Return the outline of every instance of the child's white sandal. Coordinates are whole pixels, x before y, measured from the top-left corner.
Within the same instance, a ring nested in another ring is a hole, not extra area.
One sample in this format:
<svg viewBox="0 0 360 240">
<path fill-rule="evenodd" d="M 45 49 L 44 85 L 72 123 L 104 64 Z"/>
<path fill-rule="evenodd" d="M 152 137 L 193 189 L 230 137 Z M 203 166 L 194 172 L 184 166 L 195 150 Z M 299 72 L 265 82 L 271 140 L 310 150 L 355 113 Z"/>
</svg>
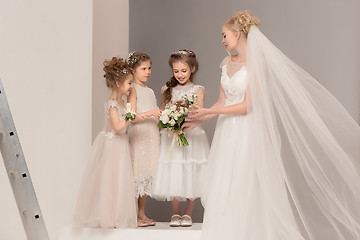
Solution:
<svg viewBox="0 0 360 240">
<path fill-rule="evenodd" d="M 191 227 L 193 223 L 192 220 L 191 216 L 187 215 L 183 215 L 181 219 L 180 224 L 182 227 Z M 189 219 L 184 219 L 184 217 L 188 218 Z"/>
<path fill-rule="evenodd" d="M 181 216 L 177 214 L 173 214 L 175 215 L 172 215 L 170 223 L 169 222 L 170 227 L 179 227 L 181 224 Z M 178 217 L 178 218 L 177 220 L 173 219 L 175 218 Z"/>
</svg>

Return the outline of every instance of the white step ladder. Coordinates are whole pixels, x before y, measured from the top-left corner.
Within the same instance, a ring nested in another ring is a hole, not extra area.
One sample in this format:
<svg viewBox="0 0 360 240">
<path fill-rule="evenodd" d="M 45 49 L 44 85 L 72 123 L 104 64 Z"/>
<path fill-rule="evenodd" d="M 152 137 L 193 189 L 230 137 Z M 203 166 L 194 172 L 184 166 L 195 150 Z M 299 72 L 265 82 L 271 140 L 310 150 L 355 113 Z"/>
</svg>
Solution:
<svg viewBox="0 0 360 240">
<path fill-rule="evenodd" d="M 16 201 L 20 215 L 26 234 L 28 240 L 49 240 L 49 236 L 47 232 L 46 228 L 40 209 L 30 176 L 24 156 L 13 120 L 2 83 L 0 78 L 0 149 Z"/>
</svg>

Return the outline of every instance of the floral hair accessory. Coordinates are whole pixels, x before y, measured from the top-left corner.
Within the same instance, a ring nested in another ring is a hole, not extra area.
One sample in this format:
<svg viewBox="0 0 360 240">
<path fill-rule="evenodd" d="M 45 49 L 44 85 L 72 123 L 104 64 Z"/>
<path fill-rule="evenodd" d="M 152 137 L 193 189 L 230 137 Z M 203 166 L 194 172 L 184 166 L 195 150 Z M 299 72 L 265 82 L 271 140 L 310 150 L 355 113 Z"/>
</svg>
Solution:
<svg viewBox="0 0 360 240">
<path fill-rule="evenodd" d="M 179 50 L 175 52 L 172 53 L 172 55 L 175 54 L 176 55 L 180 54 L 185 55 L 195 55 L 193 51 L 184 49 L 185 50 Z"/>
<path fill-rule="evenodd" d="M 132 65 L 138 61 L 138 58 L 135 56 L 134 55 L 135 52 L 131 52 L 126 60 L 127 64 Z"/>
</svg>

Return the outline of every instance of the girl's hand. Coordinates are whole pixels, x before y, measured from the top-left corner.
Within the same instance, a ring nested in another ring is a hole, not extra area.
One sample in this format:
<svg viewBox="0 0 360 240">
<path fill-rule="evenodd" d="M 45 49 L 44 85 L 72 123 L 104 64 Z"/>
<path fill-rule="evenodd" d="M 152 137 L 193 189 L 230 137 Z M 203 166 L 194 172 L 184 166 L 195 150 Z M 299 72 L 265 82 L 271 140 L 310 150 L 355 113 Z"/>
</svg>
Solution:
<svg viewBox="0 0 360 240">
<path fill-rule="evenodd" d="M 191 111 L 187 117 L 188 118 L 194 120 L 200 120 L 207 115 L 210 114 L 210 110 L 206 108 L 201 108 Z"/>
<path fill-rule="evenodd" d="M 174 104 L 179 104 L 184 107 L 188 107 L 184 100 L 180 99 L 181 100 L 177 100 Z"/>
<path fill-rule="evenodd" d="M 182 131 L 185 132 L 187 131 L 195 128 L 202 124 L 202 121 L 192 120 L 194 121 L 186 121 L 182 126 Z"/>
<path fill-rule="evenodd" d="M 136 119 L 139 119 L 144 120 L 150 117 L 151 117 L 151 115 L 144 113 L 140 113 L 136 115 Z"/>
<path fill-rule="evenodd" d="M 160 109 L 154 109 L 150 111 L 152 116 L 153 116 L 158 119 L 159 119 L 162 113 L 162 110 Z"/>
</svg>

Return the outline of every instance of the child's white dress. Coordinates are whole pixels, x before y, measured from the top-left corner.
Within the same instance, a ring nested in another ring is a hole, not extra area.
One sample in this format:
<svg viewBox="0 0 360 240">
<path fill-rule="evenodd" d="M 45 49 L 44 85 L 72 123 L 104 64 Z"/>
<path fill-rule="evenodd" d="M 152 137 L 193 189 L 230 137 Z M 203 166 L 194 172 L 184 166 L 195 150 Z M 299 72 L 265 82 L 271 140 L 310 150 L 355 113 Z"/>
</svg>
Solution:
<svg viewBox="0 0 360 240">
<path fill-rule="evenodd" d="M 114 228 L 133 228 L 137 226 L 137 220 L 135 200 L 133 175 L 127 134 L 125 129 L 119 133 L 115 132 L 110 121 L 110 114 L 116 107 L 120 120 L 124 120 L 125 108 L 113 100 L 109 100 L 105 102 L 105 126 L 103 131 L 99 133 L 93 143 L 91 157 L 84 175 L 77 202 L 75 213 L 75 223 L 80 226 L 89 227 Z"/>
<path fill-rule="evenodd" d="M 156 171 L 159 158 L 160 142 L 160 136 L 158 124 L 158 120 L 154 117 L 151 117 L 142 122 L 131 125 L 129 131 L 130 148 L 132 159 L 135 183 L 135 194 L 137 198 L 145 195 L 151 195 L 153 179 Z M 154 109 L 158 109 L 155 95 L 152 89 L 147 87 L 142 87 L 134 83 L 133 86 L 136 90 L 137 96 L 137 113 L 142 113 Z"/>
<path fill-rule="evenodd" d="M 173 133 L 169 135 L 166 129 L 161 130 L 160 158 L 157 172 L 153 187 L 153 194 L 157 199 L 164 200 L 171 200 L 175 197 L 180 200 L 191 199 L 195 199 L 201 197 L 202 193 L 202 188 L 209 149 L 209 143 L 205 132 L 201 126 L 185 132 L 185 136 L 189 143 L 189 146 L 181 147 L 175 142 L 171 150 L 170 150 L 173 139 Z M 196 95 L 199 89 L 204 87 L 192 83 L 184 86 L 180 85 L 177 86 L 172 89 L 172 103 L 182 99 L 183 96 L 188 95 Z M 167 87 L 163 87 L 163 92 Z"/>
</svg>

